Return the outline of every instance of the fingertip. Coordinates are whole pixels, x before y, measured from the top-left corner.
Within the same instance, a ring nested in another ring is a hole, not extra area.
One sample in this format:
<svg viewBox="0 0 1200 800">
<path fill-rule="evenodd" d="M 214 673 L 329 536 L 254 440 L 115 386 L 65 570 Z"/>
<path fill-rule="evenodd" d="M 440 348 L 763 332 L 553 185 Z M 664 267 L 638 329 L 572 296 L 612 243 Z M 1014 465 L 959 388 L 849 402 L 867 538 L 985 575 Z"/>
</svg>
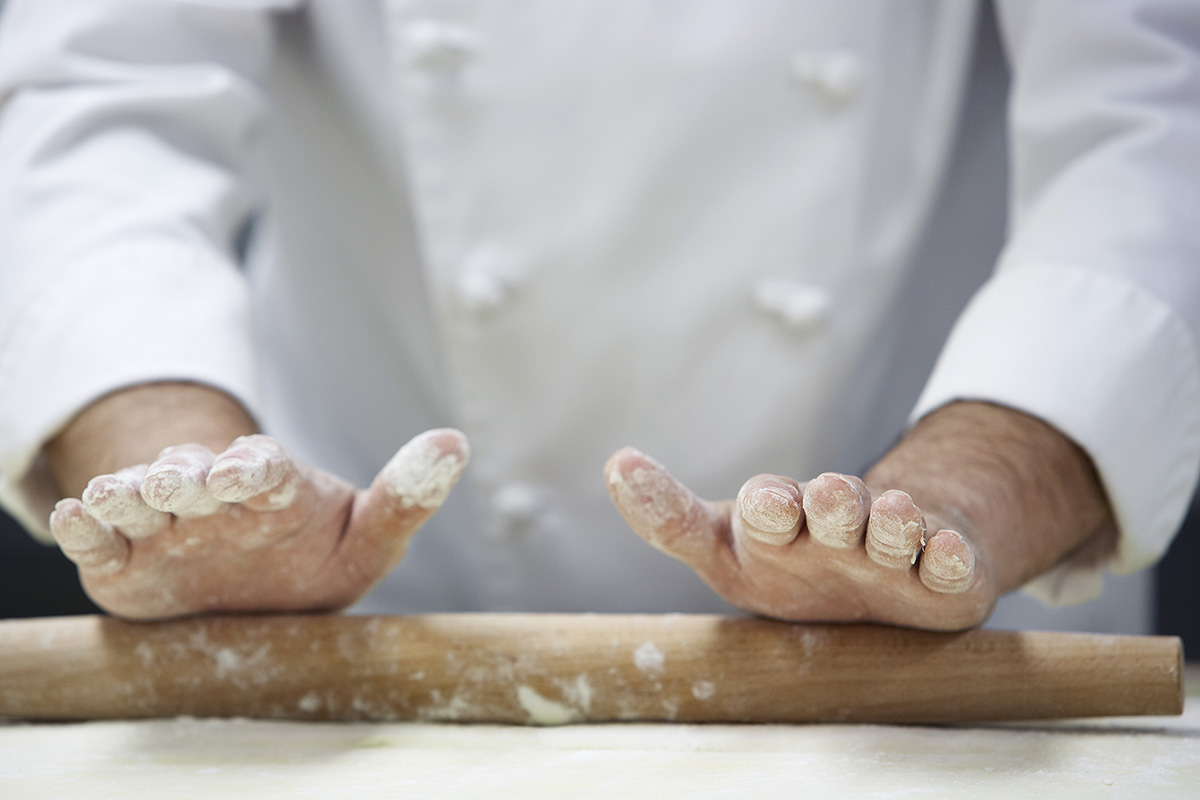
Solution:
<svg viewBox="0 0 1200 800">
<path fill-rule="evenodd" d="M 57 520 L 76 513 L 83 508 L 81 500 L 69 497 L 58 500 L 51 512 L 50 519 L 52 530 L 56 520 Z"/>
<path fill-rule="evenodd" d="M 633 447 L 625 446 L 614 452 L 605 463 L 604 472 L 607 483 L 611 485 L 625 480 L 623 476 L 639 466 L 643 466 L 648 463 L 658 464 L 653 459 Z"/>
<path fill-rule="evenodd" d="M 204 477 L 195 470 L 175 464 L 154 464 L 149 469 L 141 485 L 140 492 L 143 499 L 151 508 L 162 512 L 171 513 L 184 509 L 196 502 L 201 497 Z"/>
<path fill-rule="evenodd" d="M 869 514 L 870 494 L 860 478 L 836 473 L 823 473 L 806 485 L 803 495 L 803 507 L 809 531 L 813 539 L 827 546 L 842 549 L 850 549 L 859 546 L 862 540 Z"/>
<path fill-rule="evenodd" d="M 161 531 L 170 524 L 170 515 L 152 508 L 145 502 L 140 492 L 141 476 L 144 470 L 135 467 L 122 470 L 115 474 L 98 476 L 90 480 L 81 497 L 82 503 L 87 512 L 100 521 L 119 528 L 123 534 L 130 538 L 145 538 Z"/>
<path fill-rule="evenodd" d="M 140 488 L 141 497 L 149 507 L 158 511 L 188 518 L 208 516 L 216 513 L 224 508 L 224 504 L 207 490 L 206 479 L 215 457 L 209 448 L 196 444 L 188 444 L 166 448 L 160 454 L 158 459 L 148 468 Z"/>
<path fill-rule="evenodd" d="M 80 500 L 89 513 L 95 514 L 104 510 L 124 505 L 126 500 L 125 484 L 113 475 L 107 474 L 91 478 L 81 495 Z"/>
<path fill-rule="evenodd" d="M 743 533 L 755 540 L 769 545 L 780 546 L 788 544 L 797 537 L 804 518 L 800 486 L 794 480 L 772 475 L 758 475 L 746 482 L 739 492 L 736 503 Z"/>
<path fill-rule="evenodd" d="M 273 487 L 268 477 L 269 469 L 265 460 L 255 460 L 227 459 L 216 462 L 206 478 L 205 487 L 214 498 L 226 503 L 240 503 Z"/>
<path fill-rule="evenodd" d="M 274 438 L 260 434 L 238 437 L 229 447 L 215 458 L 206 476 L 205 487 L 212 496 L 223 503 L 242 503 L 278 489 L 290 481 L 297 469 L 287 450 Z M 285 507 L 295 497 L 276 497 L 265 505 L 272 508 Z"/>
<path fill-rule="evenodd" d="M 458 429 L 450 427 L 443 427 L 428 431 L 424 434 L 436 440 L 448 451 L 452 449 L 460 453 L 462 458 L 469 460 L 470 454 L 470 446 L 468 438 L 465 433 Z"/>
<path fill-rule="evenodd" d="M 908 493 L 898 490 L 886 490 L 872 504 L 867 528 L 866 549 L 869 557 L 876 563 L 892 569 L 910 569 L 916 561 L 924 539 L 925 525 L 920 511 Z"/>
<path fill-rule="evenodd" d="M 442 504 L 466 468 L 470 455 L 469 444 L 463 432 L 450 428 L 428 430 L 415 437 L 402 447 L 380 472 L 378 483 L 388 495 L 397 501 L 402 508 L 436 509 Z"/>
<path fill-rule="evenodd" d="M 68 498 L 58 502 L 50 516 L 51 532 L 63 553 L 80 567 L 96 574 L 108 574 L 121 570 L 128 556 L 129 542 L 110 526 L 93 517 L 79 500 Z"/>
<path fill-rule="evenodd" d="M 933 591 L 944 594 L 954 594 L 967 591 L 974 583 L 976 561 L 974 552 L 963 536 L 956 531 L 942 529 L 929 539 L 920 558 L 919 575 L 923 584 Z"/>
<path fill-rule="evenodd" d="M 604 469 L 605 482 L 611 498 L 624 515 L 626 508 L 634 508 L 647 498 L 638 491 L 646 482 L 645 477 L 650 474 L 668 475 L 665 468 L 651 457 L 632 447 L 626 446 L 613 453 L 606 462 Z"/>
<path fill-rule="evenodd" d="M 667 526 L 680 523 L 689 515 L 698 500 L 693 493 L 673 477 L 664 466 L 649 456 L 631 447 L 625 447 L 615 453 L 606 466 L 606 478 L 611 497 L 628 522 L 643 538 L 656 539 Z"/>
<path fill-rule="evenodd" d="M 94 519 L 89 513 L 81 500 L 74 498 L 63 498 L 56 502 L 49 519 L 51 531 L 60 544 L 65 543 L 59 536 L 60 532 L 69 543 L 71 533 L 78 528 L 83 520 Z"/>
</svg>

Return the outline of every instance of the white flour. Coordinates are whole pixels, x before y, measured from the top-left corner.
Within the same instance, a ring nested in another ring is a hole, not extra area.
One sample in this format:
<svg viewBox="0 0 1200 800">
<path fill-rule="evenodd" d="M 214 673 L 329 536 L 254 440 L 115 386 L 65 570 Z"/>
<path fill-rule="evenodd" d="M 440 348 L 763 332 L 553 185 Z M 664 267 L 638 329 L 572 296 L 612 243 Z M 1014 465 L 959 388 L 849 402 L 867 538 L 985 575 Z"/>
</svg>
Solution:
<svg viewBox="0 0 1200 800">
<path fill-rule="evenodd" d="M 398 498 L 404 507 L 436 508 L 442 503 L 466 466 L 468 451 L 465 439 L 460 439 L 459 449 L 447 452 L 439 442 L 448 432 L 444 430 L 435 430 L 419 435 L 401 448 L 382 470 L 381 477 L 389 492 Z"/>
</svg>

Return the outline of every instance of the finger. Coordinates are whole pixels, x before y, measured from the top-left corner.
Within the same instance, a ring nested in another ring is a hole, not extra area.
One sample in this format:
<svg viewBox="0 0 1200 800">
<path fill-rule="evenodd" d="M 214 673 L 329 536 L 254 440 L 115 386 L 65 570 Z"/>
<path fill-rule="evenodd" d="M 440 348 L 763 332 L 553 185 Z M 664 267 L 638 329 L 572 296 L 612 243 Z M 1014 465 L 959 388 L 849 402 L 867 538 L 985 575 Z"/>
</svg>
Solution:
<svg viewBox="0 0 1200 800">
<path fill-rule="evenodd" d="M 66 499 L 58 502 L 50 518 L 51 532 L 64 554 L 84 571 L 99 575 L 113 574 L 123 568 L 129 556 L 129 541 L 109 525 L 91 516 L 80 501 L 73 499 Z"/>
<path fill-rule="evenodd" d="M 920 510 L 907 493 L 897 490 L 887 490 L 875 500 L 871 507 L 866 536 L 866 551 L 874 562 L 893 569 L 909 569 L 915 563 L 923 543 L 925 527 Z"/>
<path fill-rule="evenodd" d="M 717 504 L 705 502 L 677 480 L 659 462 L 632 448 L 623 448 L 610 457 L 605 467 L 606 482 L 612 500 L 630 527 L 650 545 L 686 563 L 703 576 L 707 576 L 721 561 L 722 554 L 729 552 L 730 530 L 728 503 L 723 509 Z"/>
<path fill-rule="evenodd" d="M 171 520 L 171 515 L 152 508 L 143 500 L 140 490 L 148 465 L 139 465 L 121 470 L 113 474 L 98 476 L 91 480 L 82 494 L 82 501 L 86 511 L 98 520 L 118 528 L 124 536 L 133 539 L 147 538 L 167 528 Z"/>
<path fill-rule="evenodd" d="M 215 513 L 223 508 L 223 504 L 209 493 L 206 487 L 207 473 L 214 460 L 214 455 L 208 448 L 197 444 L 188 444 L 166 448 L 160 455 L 149 467 L 141 488 L 142 497 L 151 508 L 181 517 L 194 517 L 205 516 Z"/>
<path fill-rule="evenodd" d="M 736 508 L 741 524 L 739 528 L 742 533 L 759 542 L 770 545 L 781 546 L 789 543 L 797 537 L 804 519 L 802 503 L 803 492 L 797 482 L 789 478 L 773 475 L 759 475 L 748 480 L 739 492 L 736 502 Z"/>
<path fill-rule="evenodd" d="M 949 594 L 959 593 L 967 591 L 973 583 L 975 575 L 975 555 L 965 539 L 957 532 L 952 530 L 939 530 L 926 544 L 920 560 L 919 574 L 922 582 L 926 587 L 938 593 Z"/>
<path fill-rule="evenodd" d="M 824 473 L 808 483 L 804 489 L 803 504 L 808 529 L 813 539 L 820 543 L 834 548 L 847 549 L 857 547 L 861 543 L 869 514 L 870 495 L 862 481 L 858 477 L 832 473 Z"/>
<path fill-rule="evenodd" d="M 469 460 L 470 449 L 464 433 L 451 429 L 436 429 L 422 433 L 403 446 L 379 473 L 372 485 L 356 502 L 351 522 L 352 536 L 347 537 L 346 546 L 352 549 L 351 556 L 362 568 L 375 572 L 388 569 L 401 559 L 412 535 L 441 505 L 461 476 Z"/>
<path fill-rule="evenodd" d="M 207 474 L 206 487 L 212 496 L 225 503 L 241 503 L 255 511 L 274 511 L 290 507 L 296 498 L 303 480 L 301 470 L 280 443 L 271 437 L 256 434 L 240 437 L 215 459 Z"/>
</svg>

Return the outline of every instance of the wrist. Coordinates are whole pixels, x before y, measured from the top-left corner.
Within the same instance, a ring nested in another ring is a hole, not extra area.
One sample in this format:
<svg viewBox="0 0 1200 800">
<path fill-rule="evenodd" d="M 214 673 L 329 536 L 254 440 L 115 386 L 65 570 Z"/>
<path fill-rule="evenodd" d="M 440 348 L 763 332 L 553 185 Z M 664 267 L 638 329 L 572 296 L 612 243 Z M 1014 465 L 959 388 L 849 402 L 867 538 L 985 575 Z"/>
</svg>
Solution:
<svg viewBox="0 0 1200 800">
<path fill-rule="evenodd" d="M 178 382 L 164 382 L 140 385 L 115 391 L 98 399 L 83 409 L 47 444 L 44 451 L 62 496 L 78 496 L 91 478 L 137 464 L 151 462 L 164 447 L 185 443 L 200 443 L 218 452 L 239 436 L 257 432 L 256 424 L 240 403 L 222 391 L 198 384 Z"/>
<path fill-rule="evenodd" d="M 926 415 L 864 478 L 873 491 L 891 488 L 907 491 L 927 516 L 929 524 L 958 530 L 969 540 L 1000 593 L 1016 588 L 1048 569 L 1078 548 L 1111 546 L 1115 531 L 1110 505 L 1091 460 L 1081 448 L 1055 428 L 1018 410 L 981 402 L 955 402 Z"/>
</svg>

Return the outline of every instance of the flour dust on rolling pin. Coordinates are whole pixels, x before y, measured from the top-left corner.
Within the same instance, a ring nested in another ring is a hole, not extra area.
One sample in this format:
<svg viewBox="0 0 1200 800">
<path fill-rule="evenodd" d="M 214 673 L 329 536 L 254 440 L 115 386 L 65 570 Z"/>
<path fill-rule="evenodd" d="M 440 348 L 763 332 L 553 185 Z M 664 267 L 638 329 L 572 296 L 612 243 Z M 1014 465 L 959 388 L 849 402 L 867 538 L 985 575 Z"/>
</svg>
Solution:
<svg viewBox="0 0 1200 800">
<path fill-rule="evenodd" d="M 1181 713 L 1182 705 L 1182 646 L 1173 638 L 978 630 L 949 634 L 864 625 L 804 625 L 753 619 L 697 615 L 439 614 L 384 617 L 326 615 L 222 616 L 157 623 L 128 623 L 96 616 L 0 622 L 0 715 L 47 719 L 162 717 L 181 715 L 313 720 L 423 720 L 525 724 L 631 721 L 730 722 L 953 722 Z M 887 664 L 887 680 L 879 680 L 880 664 Z"/>
</svg>

